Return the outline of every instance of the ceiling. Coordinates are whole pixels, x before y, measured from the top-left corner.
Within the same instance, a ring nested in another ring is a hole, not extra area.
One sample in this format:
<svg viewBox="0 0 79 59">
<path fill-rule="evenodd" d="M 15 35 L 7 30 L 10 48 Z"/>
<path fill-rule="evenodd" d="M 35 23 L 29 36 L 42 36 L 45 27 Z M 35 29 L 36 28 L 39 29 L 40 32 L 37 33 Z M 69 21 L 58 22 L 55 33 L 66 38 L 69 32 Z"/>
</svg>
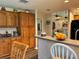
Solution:
<svg viewBox="0 0 79 59">
<path fill-rule="evenodd" d="M 64 3 L 64 0 L 29 0 L 29 2 L 27 3 L 23 3 L 18 0 L 0 0 L 0 6 L 12 7 L 13 8 L 27 9 L 33 10 L 37 9 L 39 11 L 46 13 L 54 12 L 55 11 L 69 9 L 78 8 L 79 6 L 79 0 L 70 0 L 70 2 L 68 3 Z"/>
</svg>

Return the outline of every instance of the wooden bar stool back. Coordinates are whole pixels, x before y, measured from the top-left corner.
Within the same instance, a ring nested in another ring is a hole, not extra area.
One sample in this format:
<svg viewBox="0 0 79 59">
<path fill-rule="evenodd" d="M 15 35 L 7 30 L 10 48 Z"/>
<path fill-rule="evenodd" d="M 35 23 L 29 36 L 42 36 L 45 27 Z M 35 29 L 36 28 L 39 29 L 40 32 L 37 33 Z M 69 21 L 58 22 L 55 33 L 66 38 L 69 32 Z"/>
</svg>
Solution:
<svg viewBox="0 0 79 59">
<path fill-rule="evenodd" d="M 9 59 L 25 59 L 25 55 L 28 47 L 28 45 L 15 41 L 14 41 L 12 45 L 11 58 Z"/>
</svg>

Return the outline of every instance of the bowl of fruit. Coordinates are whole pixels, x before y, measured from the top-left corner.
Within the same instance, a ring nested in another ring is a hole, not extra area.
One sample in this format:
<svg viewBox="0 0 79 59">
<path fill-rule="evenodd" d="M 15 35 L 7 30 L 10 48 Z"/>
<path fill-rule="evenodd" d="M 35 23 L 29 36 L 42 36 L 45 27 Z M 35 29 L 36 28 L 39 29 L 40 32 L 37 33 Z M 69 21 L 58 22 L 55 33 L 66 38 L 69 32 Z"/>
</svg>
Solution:
<svg viewBox="0 0 79 59">
<path fill-rule="evenodd" d="M 66 37 L 65 34 L 61 33 L 56 33 L 55 38 L 56 36 L 56 39 L 61 41 L 65 40 Z"/>
</svg>

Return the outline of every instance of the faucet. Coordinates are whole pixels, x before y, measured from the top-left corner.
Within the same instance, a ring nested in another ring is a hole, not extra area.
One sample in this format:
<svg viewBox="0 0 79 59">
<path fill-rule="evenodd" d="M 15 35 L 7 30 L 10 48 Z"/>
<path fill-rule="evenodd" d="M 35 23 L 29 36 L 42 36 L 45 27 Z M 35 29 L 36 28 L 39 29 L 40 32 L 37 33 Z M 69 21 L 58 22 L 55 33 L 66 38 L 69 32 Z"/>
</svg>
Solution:
<svg viewBox="0 0 79 59">
<path fill-rule="evenodd" d="M 75 41 L 77 38 L 77 33 L 79 30 L 78 28 L 75 33 Z"/>
</svg>

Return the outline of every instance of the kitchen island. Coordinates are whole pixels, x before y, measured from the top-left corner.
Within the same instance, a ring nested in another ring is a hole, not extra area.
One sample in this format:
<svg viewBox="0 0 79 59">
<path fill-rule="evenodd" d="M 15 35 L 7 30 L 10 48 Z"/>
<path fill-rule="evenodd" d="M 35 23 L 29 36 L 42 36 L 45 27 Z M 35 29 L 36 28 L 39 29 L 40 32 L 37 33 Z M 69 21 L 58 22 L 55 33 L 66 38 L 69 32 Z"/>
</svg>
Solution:
<svg viewBox="0 0 79 59">
<path fill-rule="evenodd" d="M 38 59 L 52 59 L 51 56 L 50 49 L 52 45 L 56 43 L 60 43 L 65 44 L 69 46 L 77 53 L 77 54 L 79 58 L 79 41 L 77 40 L 66 39 L 63 41 L 55 40 L 57 39 L 51 36 L 36 36 L 37 39 L 38 37 L 38 46 L 39 44 L 38 49 L 38 53 L 39 51 L 38 55 Z"/>
</svg>

